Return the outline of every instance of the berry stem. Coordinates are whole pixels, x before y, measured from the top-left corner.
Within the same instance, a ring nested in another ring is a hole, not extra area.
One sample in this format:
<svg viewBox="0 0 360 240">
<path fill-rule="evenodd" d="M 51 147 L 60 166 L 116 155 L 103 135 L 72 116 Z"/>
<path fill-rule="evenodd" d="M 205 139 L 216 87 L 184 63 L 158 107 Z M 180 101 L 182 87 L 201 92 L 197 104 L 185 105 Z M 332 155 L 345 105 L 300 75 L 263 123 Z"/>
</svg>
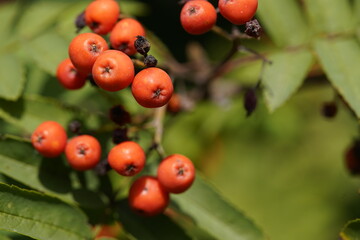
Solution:
<svg viewBox="0 0 360 240">
<path fill-rule="evenodd" d="M 0 133 L 0 140 L 5 140 L 9 139 L 22 142 L 31 143 L 31 139 L 28 137 L 19 136 L 11 134 L 5 133 Z"/>
<path fill-rule="evenodd" d="M 155 109 L 154 114 L 153 127 L 154 125 L 155 130 L 152 147 L 153 145 L 154 147 L 162 159 L 166 157 L 166 155 L 161 143 L 162 141 L 163 132 L 164 128 L 163 123 L 166 111 L 166 104 L 165 106 Z"/>
</svg>

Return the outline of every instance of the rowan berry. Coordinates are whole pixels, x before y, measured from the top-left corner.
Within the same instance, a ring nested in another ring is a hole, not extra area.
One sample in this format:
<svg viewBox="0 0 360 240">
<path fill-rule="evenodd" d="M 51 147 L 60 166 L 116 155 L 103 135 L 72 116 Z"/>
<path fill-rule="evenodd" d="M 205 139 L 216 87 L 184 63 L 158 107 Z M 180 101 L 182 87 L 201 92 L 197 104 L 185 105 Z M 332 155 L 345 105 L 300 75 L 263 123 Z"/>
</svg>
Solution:
<svg viewBox="0 0 360 240">
<path fill-rule="evenodd" d="M 129 56 L 124 53 L 120 51 L 114 50 L 107 50 L 100 54 L 93 65 L 92 72 L 93 77 L 96 83 L 99 87 L 104 89 L 108 91 L 117 91 L 125 88 L 131 84 L 134 78 L 135 71 L 133 63 Z"/>
<path fill-rule="evenodd" d="M 58 123 L 54 121 L 45 121 L 38 126 L 34 131 L 31 136 L 31 140 L 32 144 L 37 151 L 42 155 L 49 158 L 56 157 L 62 154 L 65 148 L 67 140 L 67 135 L 65 129 Z"/>
<path fill-rule="evenodd" d="M 169 101 L 167 106 L 167 110 L 172 113 L 176 113 L 180 111 L 181 109 L 181 100 L 179 95 L 175 93 L 173 93 L 172 96 Z"/>
<path fill-rule="evenodd" d="M 146 158 L 145 153 L 141 146 L 135 142 L 131 141 L 126 141 L 117 145 L 111 149 L 108 155 L 108 161 L 111 167 L 117 172 L 121 175 L 126 176 L 131 176 L 135 175 L 141 171 L 144 167 Z"/>
<path fill-rule="evenodd" d="M 58 66 L 56 74 L 58 80 L 63 87 L 70 90 L 74 90 L 82 88 L 85 84 L 86 83 L 87 75 L 85 74 L 79 73 L 72 63 L 70 59 L 68 58 L 64 60 L 58 65 Z"/>
<path fill-rule="evenodd" d="M 191 1 L 188 1 L 183 7 L 180 14 L 180 20 L 181 24 L 185 31 L 191 34 L 197 35 L 202 34 L 207 32 L 215 25 L 217 18 L 217 14 L 215 9 L 213 5 L 207 1 L 199 0 L 195 0 Z"/>
<path fill-rule="evenodd" d="M 166 191 L 164 189 L 156 178 L 151 176 L 142 176 L 133 182 L 129 191 L 129 196 L 128 198 L 129 204 L 132 210 L 141 215 L 148 216 L 152 216 L 157 215 L 161 213 L 165 210 L 168 205 L 169 201 L 169 193 Z"/>
<path fill-rule="evenodd" d="M 112 1 L 94 1 L 90 3 L 87 7 L 85 11 L 85 17 L 86 25 L 90 27 L 92 30 L 94 32 L 101 35 L 105 35 L 111 31 L 115 25 L 118 19 L 120 12 L 120 7 L 116 1 L 110 0 Z"/>
<path fill-rule="evenodd" d="M 158 168 L 157 175 L 159 181 L 166 191 L 173 193 L 180 193 L 186 191 L 192 184 L 195 178 L 195 168 L 191 160 L 184 156 L 179 154 L 174 154 L 167 157 L 160 163 Z"/>
<path fill-rule="evenodd" d="M 108 49 L 108 46 L 106 42 L 100 35 L 93 33 L 83 33 L 76 36 L 71 42 L 69 46 L 69 56 L 73 64 L 78 71 L 84 74 L 88 74 L 91 73 L 93 65 L 97 57 L 104 51 Z"/>
<path fill-rule="evenodd" d="M 101 147 L 99 141 L 95 137 L 88 135 L 80 135 L 70 139 L 66 145 L 65 152 L 66 157 L 68 162 L 73 169 L 81 171 L 87 170 L 93 168 L 97 165 L 100 160 L 101 154 Z"/>
<path fill-rule="evenodd" d="M 237 25 L 241 25 L 244 24 L 249 21 L 253 18 L 256 12 L 258 5 L 258 0 L 219 0 L 218 5 L 219 10 L 221 15 L 226 19 L 232 23 Z"/>
<path fill-rule="evenodd" d="M 159 68 L 151 67 L 142 70 L 136 75 L 132 84 L 132 93 L 137 102 L 144 107 L 151 108 L 161 107 L 167 103 L 171 97 L 173 90 L 173 85 L 170 76 L 166 72 Z"/>
<path fill-rule="evenodd" d="M 121 20 L 114 26 L 114 27 L 110 34 L 110 41 L 111 45 L 114 49 L 122 51 L 128 55 L 133 55 L 137 52 L 135 48 L 134 43 L 136 40 L 138 36 L 145 36 L 145 30 L 144 28 L 139 21 L 136 20 L 131 18 L 125 18 Z"/>
</svg>

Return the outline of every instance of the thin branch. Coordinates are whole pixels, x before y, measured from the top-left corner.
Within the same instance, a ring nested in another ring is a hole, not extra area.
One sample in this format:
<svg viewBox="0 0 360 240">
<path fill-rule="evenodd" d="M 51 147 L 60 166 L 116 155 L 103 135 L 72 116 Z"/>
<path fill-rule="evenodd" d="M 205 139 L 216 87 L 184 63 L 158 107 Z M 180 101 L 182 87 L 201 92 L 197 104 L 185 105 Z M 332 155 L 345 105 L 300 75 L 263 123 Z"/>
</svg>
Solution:
<svg viewBox="0 0 360 240">
<path fill-rule="evenodd" d="M 161 158 L 165 158 L 166 156 L 166 154 L 163 148 L 161 143 L 162 143 L 163 132 L 164 128 L 163 123 L 166 111 L 166 104 L 165 106 L 155 109 L 154 114 L 154 119 L 153 123 L 155 130 L 154 137 L 153 141 L 152 148 L 156 149 Z"/>
</svg>

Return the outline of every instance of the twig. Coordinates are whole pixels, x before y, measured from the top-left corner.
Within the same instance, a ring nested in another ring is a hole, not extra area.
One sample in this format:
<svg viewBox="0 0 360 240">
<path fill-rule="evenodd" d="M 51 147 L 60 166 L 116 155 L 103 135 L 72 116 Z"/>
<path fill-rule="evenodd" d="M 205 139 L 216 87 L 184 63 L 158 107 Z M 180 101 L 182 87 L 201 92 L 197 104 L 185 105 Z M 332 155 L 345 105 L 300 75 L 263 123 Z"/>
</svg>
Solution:
<svg viewBox="0 0 360 240">
<path fill-rule="evenodd" d="M 161 143 L 162 141 L 163 131 L 164 129 L 163 122 L 166 111 L 166 106 L 165 106 L 155 109 L 154 114 L 154 119 L 153 123 L 155 130 L 152 148 L 153 148 L 157 151 L 161 158 L 165 158 L 166 156 L 166 154 L 163 148 Z"/>
<path fill-rule="evenodd" d="M 0 133 L 0 140 L 4 140 L 9 139 L 18 141 L 22 142 L 31 143 L 31 139 L 26 137 L 23 137 L 11 134 L 5 133 Z"/>
</svg>

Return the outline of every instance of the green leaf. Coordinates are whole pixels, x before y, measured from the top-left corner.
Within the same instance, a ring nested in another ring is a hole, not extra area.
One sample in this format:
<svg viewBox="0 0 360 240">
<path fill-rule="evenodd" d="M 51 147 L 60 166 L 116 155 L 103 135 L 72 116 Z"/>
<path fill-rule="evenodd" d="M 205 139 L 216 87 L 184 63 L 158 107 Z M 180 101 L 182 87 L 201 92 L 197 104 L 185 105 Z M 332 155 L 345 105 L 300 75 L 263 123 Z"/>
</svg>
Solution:
<svg viewBox="0 0 360 240">
<path fill-rule="evenodd" d="M 360 219 L 357 219 L 350 221 L 345 225 L 340 234 L 342 240 L 359 240 L 360 238 Z"/>
<path fill-rule="evenodd" d="M 18 99 L 21 94 L 25 84 L 25 70 L 22 62 L 15 56 L 11 54 L 0 55 L 0 82 L 1 86 L 0 91 L 0 97 L 5 99 L 14 101 Z"/>
<path fill-rule="evenodd" d="M 70 4 L 63 1 L 46 1 L 33 1 L 32 3 L 28 3 L 31 1 L 21 1 L 25 6 L 23 10 L 23 13 L 19 22 L 16 30 L 19 36 L 24 40 L 29 40 L 37 36 L 52 25 L 57 19 L 59 14 Z"/>
<path fill-rule="evenodd" d="M 68 57 L 68 45 L 69 43 L 56 33 L 52 31 L 47 32 L 47 33 L 40 36 L 29 42 L 25 42 L 23 47 L 25 48 L 28 54 L 35 62 L 38 66 L 40 68 L 52 75 L 55 76 L 58 65 L 61 61 Z"/>
<path fill-rule="evenodd" d="M 177 206 L 183 214 L 187 215 L 194 223 L 194 224 L 203 229 L 212 235 L 217 239 L 227 239 L 256 240 L 265 239 L 265 238 L 262 232 L 255 223 L 221 197 L 221 195 L 214 190 L 198 173 L 196 179 L 191 188 L 187 191 L 185 193 L 172 195 L 172 198 Z"/>
<path fill-rule="evenodd" d="M 149 218 L 150 217 L 143 217 L 136 214 L 130 209 L 126 198 L 118 203 L 119 204 L 119 208 L 118 212 L 121 224 L 123 225 L 127 232 L 131 233 L 136 239 L 157 240 L 184 240 L 191 239 L 185 232 L 168 217 L 164 215 L 160 215 Z"/>
<path fill-rule="evenodd" d="M 0 228 L 9 231 L 15 232 L 38 239 L 67 240 L 91 239 L 91 232 L 85 215 L 79 210 L 56 199 L 37 192 L 21 189 L 17 187 L 4 184 L 0 184 Z"/>
<path fill-rule="evenodd" d="M 0 39 L 0 43 L 3 43 L 9 36 L 13 30 L 12 28 L 13 26 L 14 17 L 16 16 L 18 5 L 16 2 L 7 2 L 9 3 L 4 3 L 0 4 L 0 23 L 1 21 L 0 27 L 0 31 L 2 36 Z"/>
<path fill-rule="evenodd" d="M 33 95 L 25 95 L 24 97 L 19 99 L 15 102 L 6 101 L 0 99 L 0 118 L 22 130 L 27 133 L 31 133 L 39 124 L 46 120 L 53 120 L 58 122 L 65 127 L 69 121 L 75 118 L 80 119 L 84 119 L 85 122 L 89 120 L 95 116 L 99 116 L 98 113 L 92 113 L 82 108 L 66 105 L 52 98 L 47 98 L 39 96 Z"/>
<path fill-rule="evenodd" d="M 23 184 L 37 190 L 44 192 L 49 195 L 55 196 L 63 200 L 73 204 L 79 204 L 84 207 L 91 208 L 100 208 L 104 206 L 104 201 L 102 193 L 92 191 L 88 185 L 85 190 L 78 182 L 79 180 L 71 176 L 71 169 L 66 166 L 61 158 L 46 159 L 41 157 L 34 149 L 30 143 L 21 142 L 13 140 L 0 140 L 0 173 L 1 173 Z"/>
<path fill-rule="evenodd" d="M 355 26 L 353 21 L 352 12 L 350 6 L 349 1 L 345 0 L 332 0 L 331 3 L 327 0 L 305 0 L 304 2 L 309 21 L 311 27 L 315 33 L 324 33 L 333 34 L 344 33 L 348 32 L 353 31 Z"/>
<path fill-rule="evenodd" d="M 327 76 L 332 84 L 344 98 L 355 112 L 358 117 L 360 117 L 360 84 L 359 79 L 360 73 L 360 69 L 358 65 L 360 61 L 360 47 L 358 42 L 352 38 L 346 39 L 340 38 L 342 39 L 321 39 L 316 41 L 314 45 L 320 62 Z"/>
<path fill-rule="evenodd" d="M 269 58 L 272 64 L 267 64 L 264 70 L 263 76 L 262 83 L 264 87 L 264 94 L 266 102 L 268 108 L 271 112 L 279 107 L 287 100 L 291 97 L 301 85 L 306 77 L 309 70 L 313 63 L 313 57 L 311 52 L 306 49 L 302 49 L 300 50 L 285 52 L 276 53 L 270 56 Z"/>
<path fill-rule="evenodd" d="M 277 46 L 290 46 L 299 45 L 307 42 L 309 35 L 308 27 L 306 23 L 300 7 L 298 1 L 294 0 L 260 0 L 258 9 L 257 13 L 261 21 L 259 22 L 265 27 L 265 32 L 269 34 Z"/>
</svg>

